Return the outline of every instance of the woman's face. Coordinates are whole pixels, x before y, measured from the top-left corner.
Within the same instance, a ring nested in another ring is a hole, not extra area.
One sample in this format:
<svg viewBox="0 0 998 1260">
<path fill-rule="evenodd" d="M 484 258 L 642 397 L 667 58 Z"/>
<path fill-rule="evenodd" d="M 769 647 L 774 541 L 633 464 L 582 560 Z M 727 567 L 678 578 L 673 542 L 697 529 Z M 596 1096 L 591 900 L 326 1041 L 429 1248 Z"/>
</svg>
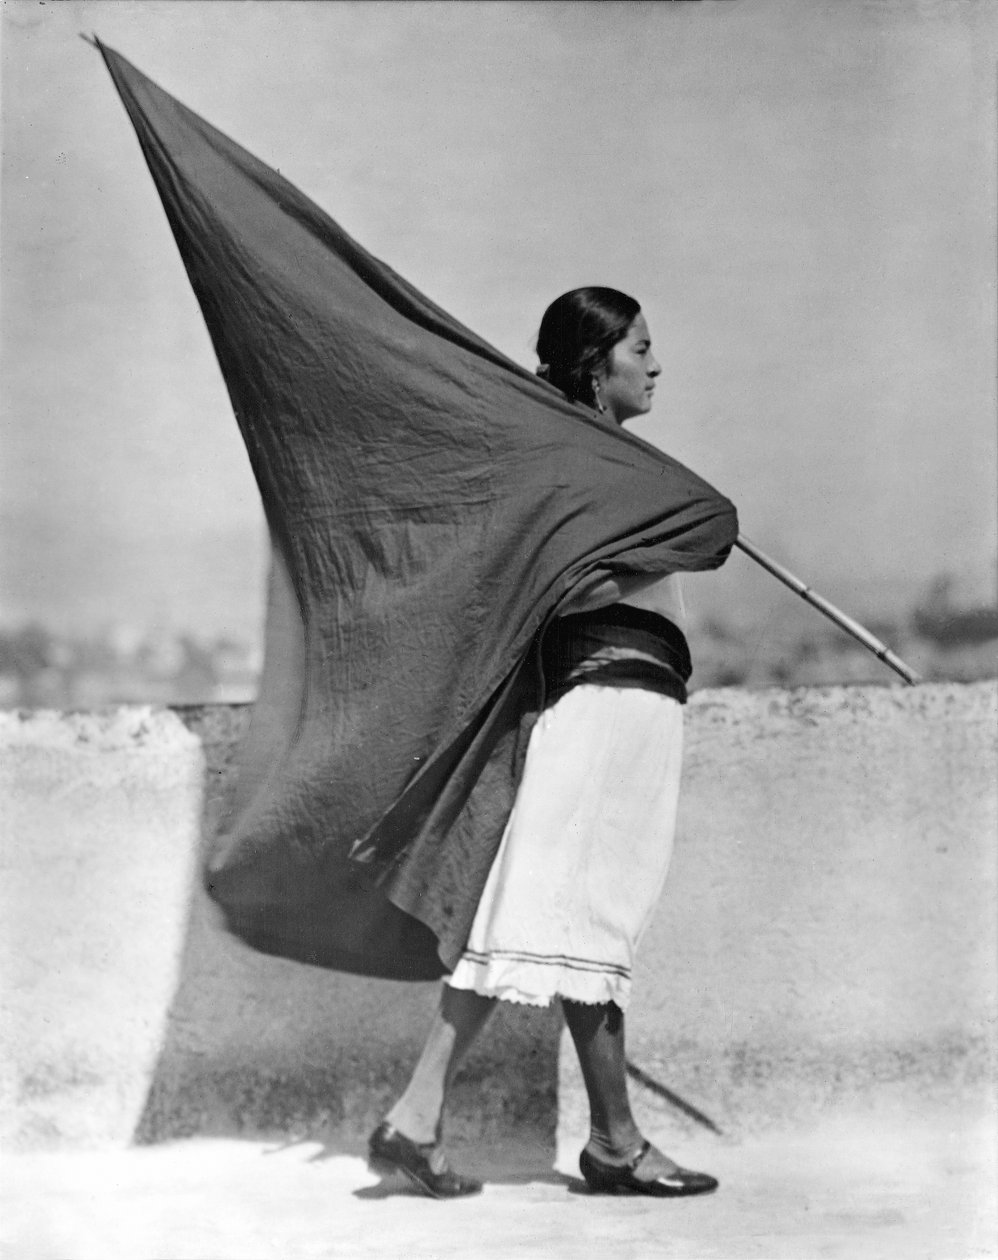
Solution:
<svg viewBox="0 0 998 1260">
<path fill-rule="evenodd" d="M 650 410 L 656 378 L 663 370 L 652 353 L 650 334 L 643 314 L 639 313 L 630 326 L 624 338 L 613 347 L 605 371 L 598 376 L 600 397 L 610 417 L 620 424 Z"/>
</svg>

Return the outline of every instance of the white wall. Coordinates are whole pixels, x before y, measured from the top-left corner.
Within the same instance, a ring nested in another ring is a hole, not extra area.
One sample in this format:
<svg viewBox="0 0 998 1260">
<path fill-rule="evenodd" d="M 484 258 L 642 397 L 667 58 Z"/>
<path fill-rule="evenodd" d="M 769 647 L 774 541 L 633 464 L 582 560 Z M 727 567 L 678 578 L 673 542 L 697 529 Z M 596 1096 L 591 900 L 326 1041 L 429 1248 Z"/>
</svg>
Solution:
<svg viewBox="0 0 998 1260">
<path fill-rule="evenodd" d="M 642 948 L 628 1028 L 630 1059 L 728 1131 L 761 1118 L 782 1123 L 851 1093 L 857 1097 L 907 1079 L 921 1088 L 952 1090 L 982 1080 L 995 1042 L 996 684 L 698 692 L 688 707 L 687 761 L 677 849 L 665 896 Z M 220 707 L 175 713 L 132 708 L 100 715 L 0 714 L 0 824 L 4 846 L 3 981 L 4 1124 L 8 1145 L 145 1139 L 196 1132 L 333 1130 L 362 1133 L 401 1083 L 435 1003 L 436 987 L 361 980 L 259 956 L 220 931 L 194 877 L 202 810 L 210 827 L 247 712 Z M 516 1126 L 554 1129 L 558 1014 L 510 1010 L 503 1013 L 467 1065 L 455 1102 L 455 1128 L 493 1135 Z M 585 1108 L 568 1054 L 563 1055 L 560 1093 L 563 1136 L 578 1130 Z"/>
</svg>

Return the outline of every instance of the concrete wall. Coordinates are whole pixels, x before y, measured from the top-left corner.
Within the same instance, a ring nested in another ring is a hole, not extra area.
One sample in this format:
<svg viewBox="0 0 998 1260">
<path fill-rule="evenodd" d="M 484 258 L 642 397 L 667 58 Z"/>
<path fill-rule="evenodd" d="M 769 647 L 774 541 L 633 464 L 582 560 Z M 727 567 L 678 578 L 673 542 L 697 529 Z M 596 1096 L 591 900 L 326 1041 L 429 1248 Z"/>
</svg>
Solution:
<svg viewBox="0 0 998 1260">
<path fill-rule="evenodd" d="M 729 1133 L 769 1123 L 800 1122 L 825 1106 L 868 1106 L 873 1093 L 946 1096 L 978 1091 L 992 1071 L 996 1011 L 998 830 L 995 687 L 979 685 L 701 692 L 691 705 L 676 850 L 666 890 L 640 952 L 627 1036 L 631 1060 Z M 563 1147 L 584 1132 L 587 1111 L 573 1056 L 564 1046 L 560 1094 Z M 647 1125 L 678 1112 L 637 1086 Z"/>
<path fill-rule="evenodd" d="M 2 840 L 0 911 L 2 1006 L 0 1013 L 3 1131 L 23 1144 L 126 1140 L 143 1108 L 163 1042 L 167 1014 L 177 983 L 200 828 L 204 759 L 199 740 L 170 712 L 135 708 L 96 715 L 0 714 L 0 836 Z"/>
<path fill-rule="evenodd" d="M 979 1088 L 988 1076 L 995 1041 L 996 685 L 939 685 L 912 690 L 874 687 L 697 694 L 689 706 L 686 774 L 676 855 L 663 903 L 643 945 L 629 1025 L 630 1057 L 646 1074 L 729 1133 L 763 1118 L 775 1123 L 895 1084 L 944 1093 Z M 4 1118 L 8 1144 L 151 1139 L 193 1133 L 324 1133 L 346 1150 L 367 1130 L 404 1077 L 435 1003 L 437 987 L 360 980 L 258 956 L 220 931 L 193 875 L 198 837 L 213 826 L 246 710 L 217 708 L 171 712 L 130 709 L 104 715 L 0 715 L 0 806 L 5 857 Z M 555 1120 L 559 1025 L 556 1012 L 505 1010 L 462 1074 L 451 1128 L 481 1137 L 550 1136 Z M 571 1148 L 585 1115 L 571 1056 L 563 1048 L 560 1089 L 562 1147 Z M 683 1114 L 652 1090 L 636 1086 L 641 1106 L 674 1121 Z"/>
</svg>

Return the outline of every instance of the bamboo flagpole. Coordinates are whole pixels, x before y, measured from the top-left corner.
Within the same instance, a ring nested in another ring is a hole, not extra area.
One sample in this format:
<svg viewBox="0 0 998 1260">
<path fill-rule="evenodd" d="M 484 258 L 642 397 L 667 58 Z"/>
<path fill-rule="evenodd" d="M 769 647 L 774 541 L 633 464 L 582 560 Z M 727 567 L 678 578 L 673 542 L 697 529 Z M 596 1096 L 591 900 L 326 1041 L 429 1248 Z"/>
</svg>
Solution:
<svg viewBox="0 0 998 1260">
<path fill-rule="evenodd" d="M 809 587 L 769 556 L 743 535 L 739 534 L 735 544 L 742 551 L 862 644 L 909 684 L 914 685 L 922 681 L 920 676 L 868 630 Z"/>
</svg>

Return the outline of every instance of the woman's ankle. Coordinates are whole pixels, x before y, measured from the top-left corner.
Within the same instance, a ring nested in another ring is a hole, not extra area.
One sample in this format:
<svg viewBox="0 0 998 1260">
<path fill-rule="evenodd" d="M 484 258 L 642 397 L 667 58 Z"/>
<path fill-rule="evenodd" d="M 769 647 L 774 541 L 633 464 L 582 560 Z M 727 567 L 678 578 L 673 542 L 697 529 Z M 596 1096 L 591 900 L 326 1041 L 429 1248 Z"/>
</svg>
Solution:
<svg viewBox="0 0 998 1260">
<path fill-rule="evenodd" d="M 605 1129 L 595 1126 L 591 1127 L 589 1140 L 587 1146 L 591 1153 L 607 1162 L 624 1164 L 634 1157 L 642 1148 L 644 1141 L 643 1135 L 634 1123 Z"/>
<path fill-rule="evenodd" d="M 423 1116 L 400 1104 L 396 1104 L 385 1116 L 386 1121 L 401 1134 L 419 1146 L 437 1144 L 440 1139 L 441 1122 L 439 1117 L 431 1117 Z"/>
</svg>

